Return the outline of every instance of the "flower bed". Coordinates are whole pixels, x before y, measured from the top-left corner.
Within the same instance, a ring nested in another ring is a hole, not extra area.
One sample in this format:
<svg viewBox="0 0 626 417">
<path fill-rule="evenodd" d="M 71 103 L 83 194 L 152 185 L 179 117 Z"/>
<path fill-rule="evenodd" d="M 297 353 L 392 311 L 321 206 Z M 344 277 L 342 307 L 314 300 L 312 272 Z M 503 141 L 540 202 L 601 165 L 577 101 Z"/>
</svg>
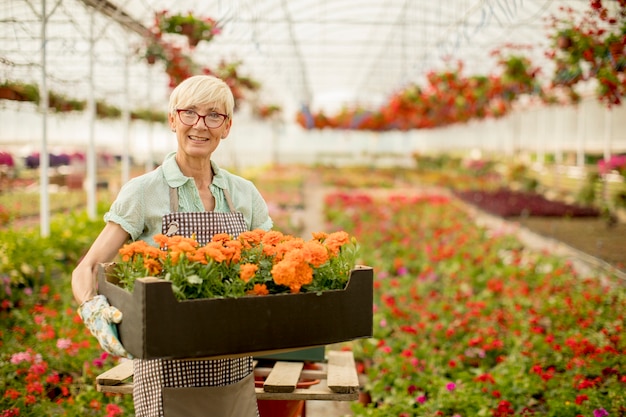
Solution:
<svg viewBox="0 0 626 417">
<path fill-rule="evenodd" d="M 483 210 L 492 214 L 504 217 L 523 216 L 568 217 L 598 217 L 600 214 L 599 210 L 593 207 L 586 207 L 570 204 L 564 202 L 549 200 L 540 194 L 529 192 L 515 191 L 502 188 L 494 191 L 476 190 L 455 191 L 455 193 L 460 199 L 478 207 Z"/>
<path fill-rule="evenodd" d="M 364 388 L 371 397 L 371 404 L 353 406 L 354 416 L 564 416 L 622 415 L 626 410 L 623 393 L 626 389 L 626 344 L 623 325 L 626 313 L 626 299 L 622 286 L 595 276 L 578 275 L 563 259 L 528 251 L 513 236 L 476 227 L 462 208 L 451 199 L 435 195 L 392 195 L 379 199 L 363 193 L 328 196 L 327 216 L 335 225 L 353 233 L 362 244 L 363 261 L 376 267 L 374 338 L 352 344 L 356 356 L 362 360 L 369 380 Z"/>
</svg>

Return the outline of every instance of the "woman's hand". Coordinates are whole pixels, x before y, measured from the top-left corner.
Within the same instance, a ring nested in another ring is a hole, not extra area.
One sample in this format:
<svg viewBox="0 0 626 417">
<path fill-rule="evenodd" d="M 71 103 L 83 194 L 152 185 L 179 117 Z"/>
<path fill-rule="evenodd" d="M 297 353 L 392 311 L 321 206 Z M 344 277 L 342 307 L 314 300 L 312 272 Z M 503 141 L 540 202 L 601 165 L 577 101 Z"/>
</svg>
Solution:
<svg viewBox="0 0 626 417">
<path fill-rule="evenodd" d="M 78 309 L 78 313 L 81 318 L 90 331 L 98 340 L 101 347 L 107 352 L 114 355 L 130 358 L 133 357 L 124 348 L 119 340 L 117 329 L 115 324 L 120 323 L 122 319 L 122 312 L 109 304 L 106 298 L 102 295 L 98 295 L 82 303 Z"/>
</svg>

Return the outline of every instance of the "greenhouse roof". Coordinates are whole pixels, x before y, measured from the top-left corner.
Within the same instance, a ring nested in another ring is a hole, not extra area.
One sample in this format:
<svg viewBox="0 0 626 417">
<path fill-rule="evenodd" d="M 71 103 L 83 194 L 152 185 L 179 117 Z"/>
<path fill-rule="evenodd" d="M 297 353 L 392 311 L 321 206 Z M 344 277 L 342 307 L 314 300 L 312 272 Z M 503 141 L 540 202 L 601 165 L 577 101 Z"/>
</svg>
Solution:
<svg viewBox="0 0 626 417">
<path fill-rule="evenodd" d="M 528 46 L 522 52 L 540 66 L 546 64 L 543 57 L 549 43 L 545 18 L 558 13 L 560 6 L 585 7 L 589 3 L 584 0 L 450 0 L 436 1 L 414 0 L 395 1 L 313 0 L 241 0 L 237 1 L 169 0 L 5 0 L 0 7 L 0 37 L 2 41 L 0 60 L 0 78 L 39 83 L 42 77 L 42 16 L 46 15 L 46 59 L 47 85 L 52 90 L 85 98 L 91 94 L 89 73 L 93 73 L 93 95 L 117 103 L 130 102 L 135 106 L 164 106 L 169 87 L 162 65 L 147 65 L 141 56 L 145 44 L 141 34 L 152 26 L 157 12 L 186 13 L 215 19 L 222 31 L 210 41 L 201 42 L 191 53 L 194 61 L 211 68 L 223 61 L 241 63 L 238 72 L 260 83 L 259 100 L 294 111 L 303 105 L 333 111 L 344 105 L 377 105 L 391 93 L 412 82 L 420 82 L 427 72 L 456 67 L 456 61 L 463 61 L 463 73 L 486 75 L 495 71 L 495 61 L 490 52 L 509 44 Z M 92 62 L 89 41 L 95 39 Z"/>
</svg>

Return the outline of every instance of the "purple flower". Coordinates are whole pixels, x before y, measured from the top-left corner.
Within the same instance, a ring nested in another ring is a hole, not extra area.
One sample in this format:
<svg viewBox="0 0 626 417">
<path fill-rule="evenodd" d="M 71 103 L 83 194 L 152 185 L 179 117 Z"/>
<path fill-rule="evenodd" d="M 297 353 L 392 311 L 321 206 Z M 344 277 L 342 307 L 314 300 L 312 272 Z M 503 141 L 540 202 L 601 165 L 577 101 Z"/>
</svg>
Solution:
<svg viewBox="0 0 626 417">
<path fill-rule="evenodd" d="M 604 408 L 600 408 L 593 411 L 593 416 L 596 417 L 604 417 L 609 416 L 609 414 Z"/>
</svg>

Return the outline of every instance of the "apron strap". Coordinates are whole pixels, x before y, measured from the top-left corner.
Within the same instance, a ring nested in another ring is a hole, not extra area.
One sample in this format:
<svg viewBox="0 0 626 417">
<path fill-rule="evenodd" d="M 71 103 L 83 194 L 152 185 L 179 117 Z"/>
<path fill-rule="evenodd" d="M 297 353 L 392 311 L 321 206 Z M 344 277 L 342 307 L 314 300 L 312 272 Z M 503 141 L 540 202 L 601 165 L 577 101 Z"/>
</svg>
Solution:
<svg viewBox="0 0 626 417">
<path fill-rule="evenodd" d="M 229 208 L 230 212 L 235 212 L 234 206 L 231 199 L 230 194 L 227 189 L 223 189 L 223 192 Z"/>
<path fill-rule="evenodd" d="M 178 212 L 178 201 L 179 203 L 177 189 L 170 186 L 169 194 L 170 202 L 170 213 Z M 223 189 L 223 192 L 230 211 L 231 212 L 235 212 L 234 206 L 232 202 L 230 194 L 227 189 Z"/>
<path fill-rule="evenodd" d="M 170 203 L 170 212 L 175 213 L 173 212 L 178 212 L 178 201 L 179 203 L 177 189 L 172 187 L 171 186 L 169 191 Z"/>
</svg>

